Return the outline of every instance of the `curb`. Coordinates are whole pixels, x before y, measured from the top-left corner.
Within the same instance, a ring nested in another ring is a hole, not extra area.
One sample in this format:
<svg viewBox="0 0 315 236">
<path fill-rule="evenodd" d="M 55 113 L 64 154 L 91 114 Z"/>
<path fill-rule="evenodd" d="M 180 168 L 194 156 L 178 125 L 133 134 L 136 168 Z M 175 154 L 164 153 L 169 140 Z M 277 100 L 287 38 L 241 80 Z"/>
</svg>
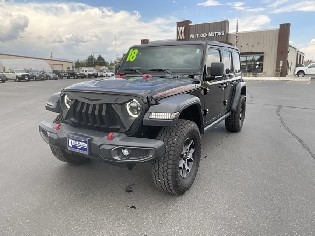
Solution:
<svg viewBox="0 0 315 236">
<path fill-rule="evenodd" d="M 243 77 L 244 81 L 245 80 L 251 81 L 249 80 L 258 81 L 293 81 L 306 82 L 311 80 L 312 78 L 312 77 L 306 77 L 302 78 L 296 77 Z M 315 77 L 313 77 L 313 79 L 315 79 Z"/>
</svg>

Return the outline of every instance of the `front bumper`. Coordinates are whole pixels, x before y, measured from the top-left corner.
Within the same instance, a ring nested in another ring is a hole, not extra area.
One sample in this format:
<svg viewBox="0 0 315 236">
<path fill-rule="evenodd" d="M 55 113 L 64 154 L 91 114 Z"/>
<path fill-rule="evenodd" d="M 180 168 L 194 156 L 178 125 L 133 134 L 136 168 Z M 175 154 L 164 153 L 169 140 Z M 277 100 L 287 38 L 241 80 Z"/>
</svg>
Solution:
<svg viewBox="0 0 315 236">
<path fill-rule="evenodd" d="M 56 128 L 56 124 L 51 122 L 42 121 L 39 126 L 39 132 L 45 142 L 53 146 L 57 146 L 65 151 L 79 155 L 83 155 L 89 158 L 99 160 L 117 162 L 124 162 L 128 163 L 133 162 L 133 163 L 150 161 L 156 158 L 161 158 L 164 154 L 164 144 L 162 141 L 153 139 L 129 137 L 121 133 L 113 133 L 112 140 L 107 139 L 108 133 L 93 131 L 85 129 L 75 128 L 69 125 L 61 123 L 60 127 Z M 82 154 L 68 150 L 68 136 L 81 136 L 89 139 L 89 154 L 87 155 Z M 126 149 L 128 154 L 126 156 Z"/>
</svg>

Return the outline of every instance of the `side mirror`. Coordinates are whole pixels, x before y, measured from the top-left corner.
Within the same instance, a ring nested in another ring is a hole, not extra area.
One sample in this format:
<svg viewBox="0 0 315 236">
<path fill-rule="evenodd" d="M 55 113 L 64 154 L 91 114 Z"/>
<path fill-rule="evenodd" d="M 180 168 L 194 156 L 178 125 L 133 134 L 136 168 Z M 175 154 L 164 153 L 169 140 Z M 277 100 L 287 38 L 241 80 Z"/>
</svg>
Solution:
<svg viewBox="0 0 315 236">
<path fill-rule="evenodd" d="M 209 75 L 214 76 L 223 76 L 224 74 L 224 64 L 221 62 L 212 62 L 211 65 L 211 74 Z"/>
<path fill-rule="evenodd" d="M 212 62 L 211 65 L 211 67 L 207 67 L 207 73 L 206 80 L 211 80 L 216 78 L 217 77 L 222 77 L 224 74 L 224 64 L 221 62 Z"/>
</svg>

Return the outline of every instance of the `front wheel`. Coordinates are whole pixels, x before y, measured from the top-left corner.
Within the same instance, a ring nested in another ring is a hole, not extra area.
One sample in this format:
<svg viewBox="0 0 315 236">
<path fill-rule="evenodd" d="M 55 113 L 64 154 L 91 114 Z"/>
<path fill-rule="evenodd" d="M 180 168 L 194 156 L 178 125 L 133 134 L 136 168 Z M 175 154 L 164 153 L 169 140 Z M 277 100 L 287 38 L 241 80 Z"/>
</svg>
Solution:
<svg viewBox="0 0 315 236">
<path fill-rule="evenodd" d="M 239 102 L 235 111 L 232 111 L 231 115 L 226 118 L 225 121 L 225 126 L 228 131 L 236 133 L 237 132 L 241 131 L 245 117 L 246 105 L 246 99 L 244 95 L 241 95 Z"/>
<path fill-rule="evenodd" d="M 165 151 L 164 156 L 158 159 L 154 160 L 152 167 L 152 175 L 155 185 L 160 189 L 175 195 L 182 195 L 190 188 L 194 181 L 198 171 L 201 153 L 201 141 L 199 129 L 194 122 L 187 120 L 178 120 L 178 123 L 172 127 L 163 127 L 157 138 L 165 143 Z"/>
</svg>

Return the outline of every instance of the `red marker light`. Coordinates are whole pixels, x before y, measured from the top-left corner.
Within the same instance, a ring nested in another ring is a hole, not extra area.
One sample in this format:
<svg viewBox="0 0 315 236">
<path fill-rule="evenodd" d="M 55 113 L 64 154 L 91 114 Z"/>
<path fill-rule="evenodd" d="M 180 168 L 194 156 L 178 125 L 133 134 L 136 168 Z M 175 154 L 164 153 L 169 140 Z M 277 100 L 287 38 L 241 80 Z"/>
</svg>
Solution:
<svg viewBox="0 0 315 236">
<path fill-rule="evenodd" d="M 113 141 L 113 134 L 114 133 L 110 132 L 107 137 L 107 140 L 111 141 L 112 139 Z"/>
<path fill-rule="evenodd" d="M 57 130 L 60 130 L 61 128 L 61 124 L 59 123 L 58 122 L 55 126 L 56 131 Z"/>
<path fill-rule="evenodd" d="M 145 79 L 152 78 L 152 75 L 150 74 L 143 74 L 142 78 L 143 77 Z"/>
<path fill-rule="evenodd" d="M 115 78 L 125 78 L 127 76 L 125 74 L 119 73 L 115 75 Z"/>
</svg>

